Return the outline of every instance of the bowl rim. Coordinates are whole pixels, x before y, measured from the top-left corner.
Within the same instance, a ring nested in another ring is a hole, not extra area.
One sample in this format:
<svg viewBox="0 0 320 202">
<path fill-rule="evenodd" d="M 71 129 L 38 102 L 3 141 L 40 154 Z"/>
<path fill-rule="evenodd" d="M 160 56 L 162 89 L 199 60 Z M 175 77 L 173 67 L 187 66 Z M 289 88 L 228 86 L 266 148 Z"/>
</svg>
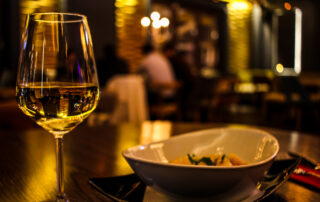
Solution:
<svg viewBox="0 0 320 202">
<path fill-rule="evenodd" d="M 266 131 L 261 129 L 250 127 L 242 127 L 226 126 L 228 127 L 223 127 L 211 128 L 202 130 L 198 130 L 185 133 L 178 134 L 167 139 L 159 141 L 152 142 L 147 144 L 141 144 L 128 148 L 123 151 L 122 152 L 122 156 L 126 159 L 136 161 L 141 163 L 150 164 L 166 167 L 179 168 L 191 169 L 220 170 L 234 170 L 243 169 L 261 166 L 266 164 L 271 161 L 274 160 L 278 153 L 280 149 L 279 141 L 278 141 L 276 137 L 269 132 Z M 181 138 L 181 136 L 192 136 L 196 134 L 197 133 L 201 133 L 210 131 L 215 130 L 221 130 L 223 129 L 227 129 L 228 130 L 232 129 L 241 130 L 247 130 L 256 131 L 262 133 L 263 133 L 268 136 L 275 141 L 276 145 L 276 149 L 274 153 L 269 157 L 261 161 L 244 165 L 230 166 L 219 166 L 197 165 L 189 165 L 179 164 L 149 160 L 144 158 L 138 157 L 134 157 L 129 155 L 129 151 L 140 147 L 147 147 L 154 144 L 157 144 L 165 142 L 171 139 Z"/>
</svg>

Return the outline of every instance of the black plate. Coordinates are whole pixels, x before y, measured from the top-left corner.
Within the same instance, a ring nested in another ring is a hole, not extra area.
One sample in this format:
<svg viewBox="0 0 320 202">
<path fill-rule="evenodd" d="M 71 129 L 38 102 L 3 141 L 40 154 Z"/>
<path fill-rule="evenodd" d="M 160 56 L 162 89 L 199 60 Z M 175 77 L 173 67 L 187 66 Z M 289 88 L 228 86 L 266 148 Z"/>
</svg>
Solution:
<svg viewBox="0 0 320 202">
<path fill-rule="evenodd" d="M 100 192 L 105 195 L 109 198 L 115 201 L 127 201 L 132 202 L 143 201 L 146 185 L 141 181 L 137 175 L 133 174 L 127 175 L 114 177 L 100 178 L 90 178 L 89 183 L 96 189 Z M 277 190 L 284 182 L 288 180 L 290 176 L 301 160 L 298 156 L 291 159 L 279 160 L 274 161 L 271 167 L 258 186 L 258 190 L 262 193 L 259 197 L 252 199 L 256 201 L 260 201 L 264 199 Z"/>
</svg>

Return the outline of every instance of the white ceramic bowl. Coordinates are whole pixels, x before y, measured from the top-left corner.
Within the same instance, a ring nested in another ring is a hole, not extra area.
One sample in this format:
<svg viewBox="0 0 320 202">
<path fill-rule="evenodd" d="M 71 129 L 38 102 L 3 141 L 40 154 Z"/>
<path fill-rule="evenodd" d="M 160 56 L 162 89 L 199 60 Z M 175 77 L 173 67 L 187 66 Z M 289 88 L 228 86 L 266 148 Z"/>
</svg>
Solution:
<svg viewBox="0 0 320 202">
<path fill-rule="evenodd" d="M 135 172 L 146 184 L 159 191 L 169 194 L 192 197 L 218 197 L 232 196 L 232 200 L 236 201 L 246 198 L 255 190 L 259 181 L 271 165 L 279 150 L 279 144 L 276 138 L 270 134 L 261 130 L 249 128 L 217 128 L 215 129 L 203 130 L 179 135 L 163 141 L 133 147 L 123 151 L 123 155 L 129 164 Z M 190 153 L 194 154 L 198 156 L 209 154 L 220 153 L 234 153 L 250 164 L 230 167 L 222 166 L 208 166 L 182 165 L 167 163 L 172 160 Z"/>
</svg>

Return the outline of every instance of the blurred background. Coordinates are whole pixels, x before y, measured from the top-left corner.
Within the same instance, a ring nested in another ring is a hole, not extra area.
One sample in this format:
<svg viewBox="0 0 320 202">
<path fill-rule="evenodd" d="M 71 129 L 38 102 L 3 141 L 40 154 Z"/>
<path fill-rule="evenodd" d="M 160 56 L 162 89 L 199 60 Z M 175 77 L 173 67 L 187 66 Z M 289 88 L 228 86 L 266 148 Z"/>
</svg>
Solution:
<svg viewBox="0 0 320 202">
<path fill-rule="evenodd" d="M 20 40 L 27 14 L 35 12 L 75 12 L 87 15 L 92 36 L 102 95 L 97 113 L 89 121 L 111 122 L 153 120 L 167 120 L 189 122 L 213 122 L 258 125 L 316 133 L 320 133 L 320 59 L 318 49 L 320 45 L 318 37 L 320 33 L 319 20 L 320 3 L 316 0 L 153 0 L 76 0 L 0 0 L 0 107 L 17 107 L 10 102 L 15 99 L 15 82 L 19 56 Z M 161 54 L 167 69 L 163 70 L 159 67 L 152 67 L 156 63 L 160 66 L 161 62 L 146 62 L 151 51 Z M 6 125 L 4 117 L 1 124 Z M 12 114 L 5 118 L 15 117 Z M 150 46 L 148 53 L 146 44 Z"/>
</svg>

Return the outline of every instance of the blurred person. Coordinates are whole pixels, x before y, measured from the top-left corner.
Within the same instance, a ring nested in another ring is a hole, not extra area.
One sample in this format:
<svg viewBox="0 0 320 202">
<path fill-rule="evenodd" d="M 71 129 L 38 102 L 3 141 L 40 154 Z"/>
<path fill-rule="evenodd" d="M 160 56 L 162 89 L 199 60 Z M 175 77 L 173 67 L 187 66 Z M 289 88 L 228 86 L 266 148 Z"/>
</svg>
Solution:
<svg viewBox="0 0 320 202">
<path fill-rule="evenodd" d="M 11 70 L 8 68 L 3 68 L 2 73 L 0 70 L 0 87 L 13 87 L 15 84 L 15 79 L 16 79 L 14 75 L 16 75 L 15 71 Z M 13 67 L 12 69 L 14 69 Z"/>
<path fill-rule="evenodd" d="M 127 62 L 123 59 L 117 56 L 115 46 L 111 44 L 109 44 L 104 47 L 104 53 L 103 58 L 97 61 L 97 68 L 98 72 L 99 82 L 101 88 L 104 88 L 106 84 L 110 78 L 116 75 L 123 74 L 128 74 L 129 70 Z"/>
<path fill-rule="evenodd" d="M 184 59 L 184 53 L 176 50 L 174 43 L 170 42 L 169 42 L 163 46 L 163 54 L 166 56 L 170 63 L 173 69 L 175 76 L 176 79 L 180 82 L 181 82 L 184 87 L 188 89 L 195 84 L 196 80 L 196 78 L 193 74 L 190 66 Z"/>
<path fill-rule="evenodd" d="M 169 101 L 175 96 L 175 91 L 172 89 L 164 89 L 159 92 L 153 92 L 152 87 L 156 85 L 160 86 L 161 85 L 166 86 L 175 85 L 176 81 L 173 69 L 169 61 L 160 51 L 156 51 L 151 44 L 146 44 L 143 48 L 143 52 L 145 56 L 141 63 L 139 72 L 145 75 L 148 86 L 148 95 L 149 103 L 155 103 L 158 98 L 159 93 L 163 99 Z"/>
<path fill-rule="evenodd" d="M 169 42 L 163 45 L 163 53 L 168 59 L 173 69 L 175 76 L 177 80 L 181 85 L 180 90 L 180 100 L 179 104 L 181 113 L 182 111 L 182 116 L 186 116 L 187 115 L 183 113 L 188 113 L 187 110 L 194 98 L 194 94 L 196 89 L 197 83 L 197 77 L 193 75 L 190 65 L 185 61 L 184 52 L 180 52 L 176 50 L 175 44 L 173 42 Z"/>
<path fill-rule="evenodd" d="M 143 53 L 145 56 L 141 63 L 141 68 L 140 70 L 146 73 L 148 81 L 153 82 L 162 83 L 175 82 L 175 78 L 174 73 L 172 69 L 172 67 L 169 61 L 160 51 L 156 51 L 152 45 L 150 44 L 146 44 L 143 48 Z"/>
<path fill-rule="evenodd" d="M 67 51 L 67 57 L 61 53 L 60 52 L 58 56 L 59 58 L 59 62 L 57 67 L 57 71 L 55 76 L 57 80 L 64 81 L 68 81 L 68 78 L 73 78 L 71 79 L 82 81 L 83 79 L 83 72 L 77 67 L 80 65 L 78 59 L 76 52 L 71 48 L 70 47 Z"/>
</svg>

